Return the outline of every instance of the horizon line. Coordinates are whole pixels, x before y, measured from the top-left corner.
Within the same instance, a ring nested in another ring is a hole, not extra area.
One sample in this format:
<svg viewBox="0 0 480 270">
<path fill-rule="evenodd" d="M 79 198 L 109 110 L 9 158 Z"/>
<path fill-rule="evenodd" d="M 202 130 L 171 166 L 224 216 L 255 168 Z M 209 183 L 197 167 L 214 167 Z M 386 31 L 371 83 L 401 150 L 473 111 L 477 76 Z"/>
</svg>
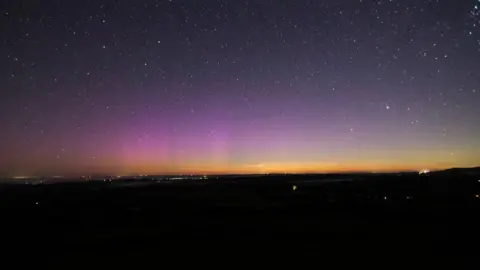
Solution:
<svg viewBox="0 0 480 270">
<path fill-rule="evenodd" d="M 400 173 L 417 173 L 424 170 L 380 170 L 378 171 L 342 171 L 320 172 L 277 172 L 255 173 L 237 173 L 233 172 L 229 173 L 154 173 L 142 174 L 138 173 L 128 174 L 102 173 L 83 174 L 67 175 L 27 175 L 5 176 L 0 176 L 2 178 L 7 178 L 20 180 L 24 179 L 41 178 L 55 178 L 59 179 L 64 178 L 79 178 L 102 177 L 108 176 L 120 178 L 133 177 L 165 176 L 227 176 L 231 175 L 240 176 L 271 175 L 322 175 L 345 174 L 378 174 L 387 173 L 391 174 Z M 430 172 L 434 172 L 441 171 L 455 168 L 446 168 L 448 169 L 443 169 L 427 170 Z"/>
</svg>

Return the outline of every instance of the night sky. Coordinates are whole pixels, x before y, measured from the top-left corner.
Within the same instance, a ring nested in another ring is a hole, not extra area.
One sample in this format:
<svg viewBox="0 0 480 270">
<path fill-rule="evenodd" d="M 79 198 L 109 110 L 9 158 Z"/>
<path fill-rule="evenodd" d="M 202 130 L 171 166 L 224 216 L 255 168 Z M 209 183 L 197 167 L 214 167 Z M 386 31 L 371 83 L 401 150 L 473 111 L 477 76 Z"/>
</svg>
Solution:
<svg viewBox="0 0 480 270">
<path fill-rule="evenodd" d="M 0 175 L 54 175 L 99 173 L 126 174 L 310 172 L 415 170 L 480 165 L 480 0 L 374 0 L 278 1 L 271 0 L 145 1 L 62 1 L 0 1 L 0 152 Z"/>
</svg>

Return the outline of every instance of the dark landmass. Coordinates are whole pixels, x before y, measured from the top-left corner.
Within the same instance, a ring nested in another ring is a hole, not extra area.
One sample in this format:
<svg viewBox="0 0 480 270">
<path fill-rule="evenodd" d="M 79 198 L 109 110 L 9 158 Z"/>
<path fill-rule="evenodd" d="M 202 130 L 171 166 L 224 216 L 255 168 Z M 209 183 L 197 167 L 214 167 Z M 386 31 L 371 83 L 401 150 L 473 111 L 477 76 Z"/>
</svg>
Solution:
<svg viewBox="0 0 480 270">
<path fill-rule="evenodd" d="M 24 256 L 37 256 L 50 263 L 83 266 L 102 261 L 108 265 L 123 264 L 125 260 L 136 265 L 141 261 L 166 259 L 170 253 L 188 257 L 192 254 L 202 254 L 216 258 L 234 254 L 247 257 L 251 254 L 312 254 L 319 258 L 344 258 L 354 255 L 379 258 L 397 258 L 414 261 L 423 258 L 454 256 L 477 256 L 480 226 L 480 168 L 468 169 L 455 169 L 421 175 L 417 173 L 321 175 L 262 175 L 201 178 L 181 181 L 155 177 L 132 179 L 69 182 L 48 184 L 42 183 L 16 185 L 6 184 L 0 186 L 0 211 L 3 237 L 2 244 L 12 253 Z"/>
</svg>

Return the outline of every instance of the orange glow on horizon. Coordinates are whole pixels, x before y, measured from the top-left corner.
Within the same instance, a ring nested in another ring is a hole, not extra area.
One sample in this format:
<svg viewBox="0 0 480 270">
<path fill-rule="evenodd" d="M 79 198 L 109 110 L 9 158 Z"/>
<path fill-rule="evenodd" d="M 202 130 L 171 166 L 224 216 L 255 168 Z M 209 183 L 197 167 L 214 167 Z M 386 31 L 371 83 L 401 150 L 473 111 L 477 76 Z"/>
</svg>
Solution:
<svg viewBox="0 0 480 270">
<path fill-rule="evenodd" d="M 146 175 L 165 174 L 202 174 L 206 175 L 219 174 L 281 174 L 288 173 L 292 174 L 321 173 L 342 173 L 365 172 L 374 172 L 378 173 L 387 172 L 398 172 L 407 171 L 416 172 L 418 168 L 414 166 L 390 166 L 368 165 L 361 164 L 355 165 L 324 164 L 309 164 L 281 163 L 262 163 L 257 165 L 231 166 L 220 166 L 212 168 L 214 166 L 183 166 L 179 168 L 170 168 L 163 166 L 136 166 L 122 170 L 122 175 L 133 175 L 142 174 Z M 431 165 L 432 170 L 439 170 L 449 168 L 445 167 Z"/>
<path fill-rule="evenodd" d="M 242 161 L 230 158 L 223 159 L 216 157 L 207 156 L 203 159 L 197 157 L 193 158 L 172 161 L 151 157 L 135 159 L 122 159 L 117 156 L 109 157 L 99 157 L 94 162 L 84 162 L 80 161 L 68 163 L 58 167 L 50 167 L 35 171 L 36 163 L 29 167 L 32 171 L 20 168 L 16 175 L 46 176 L 55 175 L 77 176 L 87 175 L 154 175 L 203 174 L 207 175 L 218 174 L 280 174 L 289 173 L 293 174 L 318 173 L 345 173 L 364 172 L 368 173 L 397 172 L 407 171 L 412 172 L 418 172 L 427 168 L 432 171 L 456 167 L 474 167 L 478 165 L 471 156 L 460 157 L 450 155 L 445 158 L 432 157 L 432 152 L 424 155 L 411 155 L 396 152 L 394 156 L 390 154 L 385 156 L 381 153 L 376 156 L 369 153 L 363 153 L 363 159 L 356 158 L 357 155 L 344 155 L 348 158 L 334 156 L 323 158 L 324 162 L 301 161 L 296 162 L 284 161 L 275 161 L 274 155 L 266 155 L 264 162 L 258 159 L 254 161 Z"/>
</svg>

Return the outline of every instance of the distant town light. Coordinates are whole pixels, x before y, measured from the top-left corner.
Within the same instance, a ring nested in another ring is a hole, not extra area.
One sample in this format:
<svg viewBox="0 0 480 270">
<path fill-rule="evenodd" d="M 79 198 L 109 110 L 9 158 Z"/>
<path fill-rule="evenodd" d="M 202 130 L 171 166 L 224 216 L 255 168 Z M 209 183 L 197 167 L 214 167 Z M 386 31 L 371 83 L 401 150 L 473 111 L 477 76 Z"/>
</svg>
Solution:
<svg viewBox="0 0 480 270">
<path fill-rule="evenodd" d="M 26 179 L 31 178 L 28 176 L 15 176 L 11 178 L 14 179 L 23 179 L 21 180 Z"/>
<path fill-rule="evenodd" d="M 423 169 L 425 170 L 421 170 L 419 173 L 420 175 L 425 174 L 431 173 L 430 172 L 430 170 L 428 169 Z"/>
</svg>

